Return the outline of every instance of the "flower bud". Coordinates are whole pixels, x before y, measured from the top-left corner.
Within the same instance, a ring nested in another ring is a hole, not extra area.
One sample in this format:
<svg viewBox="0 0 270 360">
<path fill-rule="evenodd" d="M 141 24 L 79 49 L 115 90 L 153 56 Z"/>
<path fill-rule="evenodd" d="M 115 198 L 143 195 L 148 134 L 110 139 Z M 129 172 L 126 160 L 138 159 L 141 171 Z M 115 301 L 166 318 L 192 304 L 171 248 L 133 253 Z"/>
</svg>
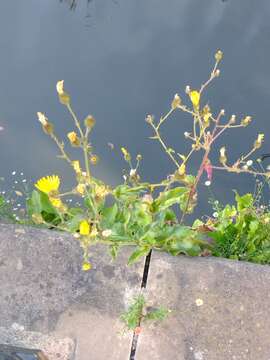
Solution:
<svg viewBox="0 0 270 360">
<path fill-rule="evenodd" d="M 215 76 L 218 77 L 220 76 L 220 70 L 218 68 L 215 72 Z"/>
<path fill-rule="evenodd" d="M 220 50 L 218 50 L 215 55 L 215 58 L 217 62 L 220 62 L 222 60 L 223 56 L 223 52 Z"/>
<path fill-rule="evenodd" d="M 70 103 L 70 97 L 64 90 L 64 80 L 60 80 L 62 81 L 58 81 L 56 85 L 56 89 L 58 94 L 60 103 L 64 105 L 69 105 Z"/>
<path fill-rule="evenodd" d="M 188 84 L 185 89 L 186 94 L 188 94 L 189 96 L 191 89 L 190 91 L 190 87 Z"/>
<path fill-rule="evenodd" d="M 177 94 L 175 94 L 174 98 L 171 104 L 171 108 L 174 110 L 180 106 L 181 104 L 181 99 L 179 95 Z"/>
<path fill-rule="evenodd" d="M 38 119 L 42 125 L 42 128 L 45 133 L 49 135 L 51 135 L 53 133 L 54 129 L 53 124 L 50 123 L 47 118 L 43 113 L 39 112 L 37 113 Z"/>
<path fill-rule="evenodd" d="M 124 158 L 127 162 L 131 161 L 131 157 L 128 151 L 123 147 L 121 147 L 121 150 L 124 156 Z"/>
<path fill-rule="evenodd" d="M 84 123 L 86 128 L 92 129 L 94 126 L 96 122 L 95 118 L 91 115 L 89 115 L 85 118 Z"/>
<path fill-rule="evenodd" d="M 186 171 L 186 167 L 184 163 L 182 163 L 178 169 L 178 175 L 182 176 L 185 175 Z"/>
<path fill-rule="evenodd" d="M 264 134 L 260 133 L 259 135 L 258 133 L 258 136 L 255 142 L 254 143 L 254 147 L 255 149 L 259 149 L 262 145 L 262 143 L 264 139 Z"/>
<path fill-rule="evenodd" d="M 99 157 L 97 155 L 93 154 L 90 156 L 90 160 L 91 164 L 96 165 L 99 161 Z"/>
<path fill-rule="evenodd" d="M 242 118 L 241 125 L 245 127 L 249 125 L 252 119 L 251 116 L 246 116 L 243 120 Z"/>
<path fill-rule="evenodd" d="M 86 186 L 87 185 L 79 183 L 76 188 L 77 193 L 81 194 L 79 195 L 83 195 L 85 194 Z"/>
<path fill-rule="evenodd" d="M 112 235 L 112 230 L 111 229 L 107 229 L 102 231 L 102 236 L 106 238 Z"/>
<path fill-rule="evenodd" d="M 72 131 L 74 132 L 69 132 L 67 135 L 68 139 L 69 139 L 72 146 L 76 147 L 80 145 L 80 142 L 78 137 L 76 133 L 77 132 Z"/>
<path fill-rule="evenodd" d="M 226 153 L 226 149 L 227 148 L 224 147 L 220 148 L 220 156 L 219 160 L 221 164 L 226 165 L 227 160 Z"/>
<path fill-rule="evenodd" d="M 154 119 L 153 115 L 147 115 L 146 119 L 145 120 L 147 123 L 152 124 Z"/>
<path fill-rule="evenodd" d="M 232 115 L 229 121 L 230 124 L 234 124 L 236 121 L 236 116 L 234 115 Z"/>
<path fill-rule="evenodd" d="M 73 161 L 72 160 L 72 164 L 73 168 L 78 176 L 79 173 L 80 174 L 81 174 L 81 170 L 79 161 L 77 160 Z"/>
</svg>

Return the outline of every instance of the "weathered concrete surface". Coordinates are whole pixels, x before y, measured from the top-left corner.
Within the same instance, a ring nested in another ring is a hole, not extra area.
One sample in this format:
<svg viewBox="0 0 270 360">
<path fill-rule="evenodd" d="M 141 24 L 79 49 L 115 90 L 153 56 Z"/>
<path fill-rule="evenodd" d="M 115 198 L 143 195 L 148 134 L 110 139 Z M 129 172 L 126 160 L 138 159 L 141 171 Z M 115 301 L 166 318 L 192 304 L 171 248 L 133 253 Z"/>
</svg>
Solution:
<svg viewBox="0 0 270 360">
<path fill-rule="evenodd" d="M 41 230 L 9 225 L 0 225 L 0 326 L 9 327 L 15 322 L 24 326 L 26 330 L 40 331 L 51 336 L 69 337 L 77 342 L 76 360 L 128 360 L 129 356 L 132 334 L 121 335 L 122 325 L 118 318 L 134 295 L 138 294 L 143 268 L 143 263 L 128 268 L 125 264 L 128 256 L 128 250 L 124 250 L 116 262 L 112 263 L 103 246 L 93 248 L 92 262 L 95 268 L 86 273 L 81 270 L 81 252 L 78 242 L 71 236 L 46 230 Z M 270 267 L 213 258 L 198 258 L 174 257 L 159 253 L 153 253 L 146 292 L 146 296 L 149 306 L 165 306 L 173 311 L 163 323 L 156 325 L 145 325 L 139 339 L 136 360 L 270 360 L 270 319 L 269 315 L 270 297 Z"/>
<path fill-rule="evenodd" d="M 25 348 L 42 350 L 44 354 L 50 359 L 67 360 L 75 360 L 75 349 L 76 343 L 72 339 L 66 338 L 60 339 L 53 336 L 45 335 L 38 332 L 33 332 L 25 331 L 23 327 L 18 325 L 19 324 L 14 323 L 12 327 L 8 329 L 6 328 L 0 327 L 0 344 L 4 344 L 9 345 Z"/>
<path fill-rule="evenodd" d="M 82 254 L 78 241 L 70 235 L 27 227 L 7 225 L 1 224 L 0 231 L 0 325 L 8 328 L 15 322 L 23 326 L 28 330 L 71 337 L 77 340 L 77 360 L 83 360 L 126 359 L 130 350 L 131 336 L 120 336 L 124 325 L 119 321 L 119 317 L 127 307 L 130 300 L 137 292 L 140 285 L 143 267 L 143 262 L 131 268 L 126 266 L 128 254 L 127 249 L 122 253 L 116 262 L 112 262 L 104 247 L 93 247 L 92 261 L 93 267 L 88 273 L 81 270 Z"/>
<path fill-rule="evenodd" d="M 147 296 L 149 304 L 153 306 L 163 305 L 172 310 L 168 318 L 159 325 L 146 327 L 140 336 L 136 360 L 160 360 L 270 360 L 270 319 L 269 315 L 270 297 L 270 267 L 214 258 L 201 258 L 171 257 L 165 254 L 153 253 L 147 288 Z"/>
</svg>

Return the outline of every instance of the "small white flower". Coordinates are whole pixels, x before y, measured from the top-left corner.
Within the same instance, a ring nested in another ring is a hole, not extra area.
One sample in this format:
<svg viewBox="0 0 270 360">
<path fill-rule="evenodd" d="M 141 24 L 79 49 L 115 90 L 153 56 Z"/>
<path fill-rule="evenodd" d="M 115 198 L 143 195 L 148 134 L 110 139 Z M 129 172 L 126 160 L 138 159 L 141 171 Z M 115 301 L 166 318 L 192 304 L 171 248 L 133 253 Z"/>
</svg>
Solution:
<svg viewBox="0 0 270 360">
<path fill-rule="evenodd" d="M 112 232 L 112 230 L 108 229 L 102 231 L 102 235 L 103 237 L 107 237 L 111 236 Z"/>
<path fill-rule="evenodd" d="M 246 163 L 246 164 L 248 167 L 252 165 L 253 163 L 253 161 L 252 160 L 248 160 Z"/>
<path fill-rule="evenodd" d="M 198 298 L 198 300 L 197 298 L 195 302 L 198 307 L 203 305 L 203 303 L 204 303 L 202 299 Z"/>
<path fill-rule="evenodd" d="M 205 181 L 205 186 L 210 186 L 211 185 L 211 181 L 210 180 L 206 180 L 208 181 Z"/>
<path fill-rule="evenodd" d="M 188 132 L 184 132 L 184 135 L 187 139 L 190 135 L 190 133 Z"/>
<path fill-rule="evenodd" d="M 242 168 L 244 170 L 248 170 L 248 166 L 247 165 L 243 165 Z"/>
<path fill-rule="evenodd" d="M 136 175 L 136 169 L 131 169 L 130 171 L 130 175 L 131 177 L 135 175 Z"/>
<path fill-rule="evenodd" d="M 16 175 L 16 171 L 13 171 L 12 174 L 13 176 Z"/>
<path fill-rule="evenodd" d="M 215 218 L 218 218 L 218 212 L 215 212 L 211 215 Z"/>
<path fill-rule="evenodd" d="M 25 179 L 23 179 L 22 182 L 24 183 L 28 180 Z"/>
</svg>

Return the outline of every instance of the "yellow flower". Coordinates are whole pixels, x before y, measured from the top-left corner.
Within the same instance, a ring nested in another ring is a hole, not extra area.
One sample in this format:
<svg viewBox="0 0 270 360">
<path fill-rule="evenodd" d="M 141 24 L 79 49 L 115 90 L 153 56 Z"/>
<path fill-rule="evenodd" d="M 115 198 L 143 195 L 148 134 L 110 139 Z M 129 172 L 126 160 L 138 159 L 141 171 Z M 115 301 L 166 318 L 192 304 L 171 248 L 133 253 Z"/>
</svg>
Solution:
<svg viewBox="0 0 270 360">
<path fill-rule="evenodd" d="M 77 132 L 72 131 L 74 132 L 69 132 L 67 135 L 67 136 L 70 141 L 71 145 L 76 146 L 80 145 L 79 144 L 79 139 L 76 133 Z"/>
<path fill-rule="evenodd" d="M 58 209 L 62 207 L 63 203 L 62 202 L 59 198 L 50 197 L 49 199 L 52 204 L 55 208 L 59 208 Z"/>
<path fill-rule="evenodd" d="M 64 93 L 64 80 L 60 80 L 62 81 L 58 81 L 56 85 L 56 89 L 58 94 L 61 95 Z"/>
<path fill-rule="evenodd" d="M 107 187 L 103 185 L 97 185 L 95 188 L 95 195 L 99 198 L 103 198 L 107 195 L 108 195 L 109 192 Z"/>
<path fill-rule="evenodd" d="M 123 147 L 121 147 L 121 150 L 124 156 L 124 159 L 129 162 L 131 159 L 131 157 L 128 151 Z"/>
<path fill-rule="evenodd" d="M 40 179 L 39 179 L 35 185 L 36 188 L 42 192 L 47 193 L 45 194 L 53 193 L 57 193 L 60 185 L 60 180 L 58 176 L 57 175 L 53 175 L 51 176 L 44 177 Z"/>
<path fill-rule="evenodd" d="M 77 160 L 76 160 L 72 162 L 72 165 L 74 169 L 77 174 L 81 174 L 81 170 L 79 161 Z"/>
<path fill-rule="evenodd" d="M 85 192 L 85 184 L 78 184 L 76 188 L 76 190 L 79 194 L 83 195 Z"/>
<path fill-rule="evenodd" d="M 90 158 L 90 162 L 94 165 L 96 165 L 98 163 L 99 159 L 97 155 L 92 154 Z"/>
<path fill-rule="evenodd" d="M 200 93 L 198 91 L 194 90 L 192 92 L 191 90 L 189 94 L 190 98 L 190 99 L 195 109 L 196 107 L 196 110 L 199 106 L 200 100 Z"/>
<path fill-rule="evenodd" d="M 90 270 L 92 266 L 90 262 L 86 261 L 85 261 L 82 266 L 82 270 L 85 271 L 86 271 Z"/>
<path fill-rule="evenodd" d="M 85 220 L 83 220 L 80 224 L 79 230 L 81 235 L 89 235 L 90 233 L 91 228 L 90 227 L 89 223 Z"/>
</svg>

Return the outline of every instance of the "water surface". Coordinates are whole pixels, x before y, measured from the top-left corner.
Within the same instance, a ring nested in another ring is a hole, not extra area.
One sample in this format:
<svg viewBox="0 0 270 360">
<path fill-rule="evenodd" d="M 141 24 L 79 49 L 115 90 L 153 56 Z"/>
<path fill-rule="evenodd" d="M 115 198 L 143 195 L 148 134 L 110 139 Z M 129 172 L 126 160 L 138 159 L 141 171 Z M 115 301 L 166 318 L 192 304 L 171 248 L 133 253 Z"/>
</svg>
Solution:
<svg viewBox="0 0 270 360">
<path fill-rule="evenodd" d="M 158 181 L 175 169 L 158 144 L 148 139 L 151 132 L 144 120 L 147 113 L 154 114 L 158 117 L 168 109 L 173 95 L 177 92 L 184 96 L 184 90 L 187 83 L 196 89 L 207 77 L 213 62 L 213 55 L 219 47 L 225 54 L 221 69 L 221 76 L 210 89 L 205 99 L 218 109 L 225 107 L 227 114 L 252 115 L 256 121 L 249 128 L 229 133 L 220 141 L 219 146 L 229 143 L 228 152 L 232 158 L 247 150 L 259 131 L 266 133 L 266 139 L 263 152 L 269 152 L 270 124 L 268 117 L 270 92 L 269 80 L 270 40 L 270 4 L 268 0 L 257 2 L 253 0 L 167 0 L 120 0 L 78 1 L 75 8 L 69 10 L 73 1 L 10 0 L 0 2 L 0 44 L 1 48 L 0 67 L 0 125 L 5 128 L 1 133 L 1 173 L 10 185 L 14 180 L 10 173 L 15 170 L 31 181 L 48 174 L 59 173 L 67 186 L 75 181 L 67 165 L 56 157 L 57 148 L 41 130 L 36 117 L 36 111 L 44 111 L 54 124 L 58 134 L 64 135 L 73 129 L 72 122 L 64 107 L 58 103 L 55 86 L 57 80 L 64 79 L 67 90 L 71 93 L 74 108 L 82 118 L 90 112 L 96 117 L 97 122 L 92 141 L 102 161 L 96 168 L 96 175 L 109 183 L 115 184 L 120 181 L 124 165 L 118 148 L 125 145 L 132 154 L 142 153 L 144 158 L 141 171 L 145 180 Z M 215 173 L 212 191 L 223 201 L 231 199 L 233 195 L 229 188 L 236 188 L 241 192 L 253 190 L 253 180 L 246 175 L 238 177 L 222 173 Z M 191 119 L 178 112 L 169 122 L 163 134 L 168 142 L 182 153 L 187 145 L 182 133 L 190 129 Z M 206 188 L 202 185 L 202 210 L 206 205 Z M 112 153 L 107 142 L 113 143 L 117 151 Z"/>
</svg>

